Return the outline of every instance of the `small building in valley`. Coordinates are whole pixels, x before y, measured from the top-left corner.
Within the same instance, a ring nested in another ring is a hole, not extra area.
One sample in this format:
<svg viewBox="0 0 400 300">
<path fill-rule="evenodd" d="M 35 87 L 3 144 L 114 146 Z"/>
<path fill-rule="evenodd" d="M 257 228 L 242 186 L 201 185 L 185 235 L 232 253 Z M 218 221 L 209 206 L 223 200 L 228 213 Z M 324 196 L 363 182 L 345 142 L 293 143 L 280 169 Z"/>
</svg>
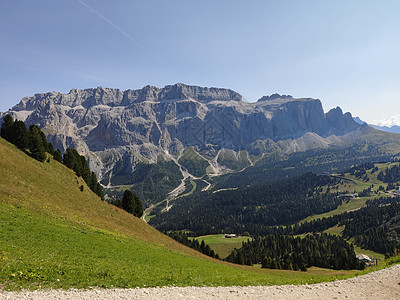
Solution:
<svg viewBox="0 0 400 300">
<path fill-rule="evenodd" d="M 225 236 L 223 237 L 228 238 L 237 238 L 237 235 L 235 234 L 225 234 Z"/>
<path fill-rule="evenodd" d="M 366 263 L 373 263 L 374 261 L 368 256 L 364 254 L 358 254 L 360 255 L 356 255 L 356 257 L 357 259 Z"/>
<path fill-rule="evenodd" d="M 348 199 L 352 199 L 356 197 L 356 195 L 354 194 L 342 194 L 337 196 L 339 197 L 337 198 Z"/>
</svg>

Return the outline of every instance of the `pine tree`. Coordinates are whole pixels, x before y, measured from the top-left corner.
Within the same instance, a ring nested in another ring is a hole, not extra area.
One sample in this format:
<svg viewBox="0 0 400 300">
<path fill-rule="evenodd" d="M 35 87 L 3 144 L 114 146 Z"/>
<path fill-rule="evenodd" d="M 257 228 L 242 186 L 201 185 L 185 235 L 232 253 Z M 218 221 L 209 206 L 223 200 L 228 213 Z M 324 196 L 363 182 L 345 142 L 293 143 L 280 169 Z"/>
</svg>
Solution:
<svg viewBox="0 0 400 300">
<path fill-rule="evenodd" d="M 204 253 L 205 251 L 206 246 L 204 240 L 202 240 L 200 246 L 200 252 Z"/>
<path fill-rule="evenodd" d="M 96 174 L 93 172 L 90 173 L 90 177 L 90 178 L 88 183 L 87 183 L 90 189 L 96 194 L 103 200 L 104 200 L 104 198 L 103 191 L 99 182 L 98 182 Z M 90 172 L 90 170 L 88 171 Z"/>
<path fill-rule="evenodd" d="M 93 190 L 94 190 L 97 182 L 97 178 L 96 174 L 92 171 L 91 173 L 90 180 L 89 184 L 88 184 L 90 189 Z"/>
<path fill-rule="evenodd" d="M 135 206 L 133 214 L 138 217 L 141 217 L 143 213 L 143 207 L 141 202 L 139 198 L 139 197 L 134 194 L 135 202 Z"/>
<path fill-rule="evenodd" d="M 66 151 L 63 156 L 63 161 L 64 165 L 73 170 L 74 170 L 77 175 L 78 176 L 82 176 L 82 172 L 83 168 L 82 165 L 82 161 L 78 152 L 74 149 L 67 148 Z"/>
<path fill-rule="evenodd" d="M 139 198 L 132 192 L 130 190 L 126 190 L 124 193 L 122 201 L 122 209 L 138 217 L 139 217 L 143 214 L 143 210 L 142 205 Z"/>
<path fill-rule="evenodd" d="M 67 167 L 71 169 L 73 169 L 74 163 L 74 158 L 72 150 L 73 149 L 67 148 L 63 155 L 63 164 Z"/>
<path fill-rule="evenodd" d="M 47 144 L 47 152 L 54 156 L 55 151 L 54 150 L 53 144 L 49 142 Z"/>
<path fill-rule="evenodd" d="M 28 148 L 29 148 L 29 136 L 28 131 L 24 122 L 22 121 L 16 120 L 14 124 L 13 125 L 13 129 L 12 131 L 14 135 L 13 137 L 13 141 L 14 143 L 19 149 L 24 150 Z"/>
<path fill-rule="evenodd" d="M 238 253 L 238 259 L 237 263 L 241 265 L 244 265 L 244 258 L 243 253 L 244 252 L 240 251 Z"/>
<path fill-rule="evenodd" d="M 44 147 L 42 136 L 41 136 L 39 127 L 32 125 L 29 130 L 29 148 L 31 156 L 39 161 L 43 162 L 44 161 L 46 157 L 45 146 Z"/>
<path fill-rule="evenodd" d="M 90 185 L 91 178 L 91 174 L 86 158 L 84 156 L 80 156 L 80 163 L 82 167 L 81 170 L 81 175 L 85 182 L 89 185 Z M 97 177 L 96 180 L 97 182 Z"/>
<path fill-rule="evenodd" d="M 58 148 L 54 153 L 53 157 L 54 157 L 55 160 L 62 163 L 62 154 L 60 150 Z"/>
<path fill-rule="evenodd" d="M 104 196 L 102 188 L 99 182 L 97 182 L 94 190 L 92 191 L 97 195 L 103 200 L 104 200 Z"/>
<path fill-rule="evenodd" d="M 14 121 L 10 114 L 8 114 L 4 117 L 1 129 L 1 137 L 10 142 L 14 144 L 13 139 L 14 134 L 13 133 L 14 125 Z"/>
</svg>

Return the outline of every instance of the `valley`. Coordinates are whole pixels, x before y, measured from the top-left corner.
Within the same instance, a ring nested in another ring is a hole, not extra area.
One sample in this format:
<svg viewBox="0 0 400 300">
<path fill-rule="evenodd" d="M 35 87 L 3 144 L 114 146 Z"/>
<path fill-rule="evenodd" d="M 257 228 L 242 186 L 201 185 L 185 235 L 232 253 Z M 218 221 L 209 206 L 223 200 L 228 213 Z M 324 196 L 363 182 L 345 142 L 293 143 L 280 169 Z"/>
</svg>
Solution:
<svg viewBox="0 0 400 300">
<path fill-rule="evenodd" d="M 282 235 L 306 238 L 311 235 L 316 237 L 326 234 L 342 237 L 354 248 L 355 254 L 369 255 L 375 259 L 379 260 L 397 253 L 400 243 L 399 232 L 400 172 L 400 162 L 395 162 L 369 163 L 353 166 L 344 172 L 331 174 L 327 172 L 317 175 L 307 174 L 270 185 L 260 186 L 235 190 L 225 189 L 210 193 L 205 198 L 193 196 L 187 198 L 182 208 L 188 212 L 186 216 L 181 215 L 179 203 L 177 203 L 177 209 L 169 211 L 168 219 L 163 218 L 161 223 L 157 223 L 158 217 L 153 218 L 151 222 L 162 228 L 174 228 L 174 230 L 186 230 L 188 236 L 193 236 L 200 241 L 208 241 L 211 249 L 222 258 L 229 254 L 228 261 L 256 266 L 261 266 L 262 256 L 253 257 L 256 250 L 251 250 L 251 257 L 247 258 L 245 252 L 240 260 L 238 254 L 246 250 L 241 247 L 251 245 L 254 238 L 243 244 L 243 237 L 235 243 L 235 239 L 225 239 L 222 233 L 233 232 L 237 234 L 243 233 L 255 237 L 259 236 Z M 332 202 L 333 206 L 330 210 L 328 205 L 320 208 L 327 211 L 321 214 L 310 214 L 311 209 L 307 210 L 308 217 L 289 223 L 285 222 L 283 215 L 274 210 L 274 201 L 269 198 L 270 204 L 265 206 L 259 205 L 268 199 L 268 193 L 273 197 L 284 197 L 288 201 L 291 189 L 295 190 L 296 202 L 287 202 L 286 206 L 279 204 L 280 210 L 293 213 L 291 209 L 300 210 L 311 204 L 314 208 L 317 203 L 307 204 L 307 201 L 317 200 L 321 195 L 324 202 Z M 261 209 L 269 212 L 263 214 L 263 219 L 256 219 Z M 202 214 L 197 214 L 196 204 L 202 206 Z M 210 196 L 213 207 L 209 210 L 207 200 Z M 225 219 L 230 221 L 221 222 L 220 211 L 225 215 Z M 257 203 L 256 210 L 252 210 L 253 200 Z M 280 216 L 275 219 L 271 218 L 271 213 Z M 303 201 L 300 197 L 302 193 L 307 194 Z M 274 188 L 280 190 L 276 194 L 272 192 Z M 249 199 L 241 198 L 240 194 L 246 195 Z M 288 263 L 282 267 L 292 269 Z M 180 218 L 174 218 L 174 213 L 178 214 Z M 168 224 L 166 220 L 174 220 Z M 300 252 L 295 250 L 292 255 Z M 228 207 L 226 201 L 231 201 Z M 229 211 L 232 217 L 226 215 Z M 271 264 L 266 266 L 271 269 Z M 191 222 L 195 218 L 196 223 Z M 310 182 L 304 186 L 306 181 Z M 184 218 L 188 220 L 185 224 Z M 251 212 L 249 216 L 247 210 Z M 239 201 L 234 200 L 238 197 Z M 193 211 L 192 215 L 188 214 Z"/>
</svg>

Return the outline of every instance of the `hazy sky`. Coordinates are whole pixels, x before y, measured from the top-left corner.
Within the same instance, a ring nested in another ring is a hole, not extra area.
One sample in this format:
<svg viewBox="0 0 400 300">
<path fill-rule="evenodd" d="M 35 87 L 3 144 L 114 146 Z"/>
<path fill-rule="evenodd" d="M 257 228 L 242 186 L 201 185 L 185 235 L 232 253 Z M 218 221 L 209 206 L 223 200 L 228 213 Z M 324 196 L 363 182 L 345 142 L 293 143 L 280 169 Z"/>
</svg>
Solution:
<svg viewBox="0 0 400 300">
<path fill-rule="evenodd" d="M 223 0 L 214 1 L 118 0 L 0 0 L 0 111 L 5 111 L 19 102 L 22 97 L 41 92 L 58 91 L 66 93 L 72 88 L 107 87 L 126 89 L 137 89 L 149 84 L 161 87 L 179 82 L 201 86 L 230 88 L 242 94 L 246 101 L 255 101 L 264 95 L 275 93 L 288 94 L 298 97 L 311 97 L 321 99 L 325 110 L 338 106 L 367 121 L 385 119 L 400 113 L 400 1 L 352 1 L 298 1 L 245 1 Z"/>
</svg>

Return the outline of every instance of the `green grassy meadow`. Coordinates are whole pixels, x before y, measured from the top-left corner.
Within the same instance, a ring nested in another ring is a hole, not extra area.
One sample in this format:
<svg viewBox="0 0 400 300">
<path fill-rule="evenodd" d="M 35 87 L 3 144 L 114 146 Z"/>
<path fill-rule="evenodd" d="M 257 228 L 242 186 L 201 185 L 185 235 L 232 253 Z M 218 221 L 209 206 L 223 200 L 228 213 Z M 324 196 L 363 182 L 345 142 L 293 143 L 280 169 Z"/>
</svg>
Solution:
<svg viewBox="0 0 400 300">
<path fill-rule="evenodd" d="M 367 200 L 371 199 L 371 197 L 369 197 L 357 198 L 359 197 L 351 199 L 348 201 L 343 201 L 343 202 L 339 207 L 334 210 L 324 213 L 310 216 L 306 218 L 299 222 L 300 223 L 306 222 L 318 219 L 326 218 L 329 217 L 343 213 L 359 209 L 362 207 L 364 207 Z"/>
<path fill-rule="evenodd" d="M 222 258 L 222 259 L 227 257 L 232 251 L 235 248 L 241 248 L 242 244 L 243 241 L 247 241 L 251 238 L 243 236 L 239 236 L 236 238 L 226 238 L 225 239 L 224 234 L 218 234 L 216 235 L 211 235 L 196 237 L 196 239 L 200 241 L 199 242 L 203 241 L 208 245 L 209 245 L 212 250 Z"/>
<path fill-rule="evenodd" d="M 64 220 L 45 217 L 30 213 L 24 208 L 2 203 L 0 207 L 1 241 L 1 258 L 0 281 L 3 288 L 8 289 L 33 288 L 67 288 L 71 287 L 82 288 L 93 286 L 106 287 L 140 287 L 177 285 L 181 286 L 192 285 L 197 286 L 212 285 L 244 285 L 301 283 L 334 279 L 332 276 L 347 274 L 347 272 L 335 272 L 329 277 L 329 272 L 319 275 L 315 275 L 311 273 L 277 272 L 267 270 L 263 272 L 242 268 L 238 268 L 185 254 L 181 252 L 150 243 L 134 237 L 123 236 L 70 223 Z"/>
</svg>

